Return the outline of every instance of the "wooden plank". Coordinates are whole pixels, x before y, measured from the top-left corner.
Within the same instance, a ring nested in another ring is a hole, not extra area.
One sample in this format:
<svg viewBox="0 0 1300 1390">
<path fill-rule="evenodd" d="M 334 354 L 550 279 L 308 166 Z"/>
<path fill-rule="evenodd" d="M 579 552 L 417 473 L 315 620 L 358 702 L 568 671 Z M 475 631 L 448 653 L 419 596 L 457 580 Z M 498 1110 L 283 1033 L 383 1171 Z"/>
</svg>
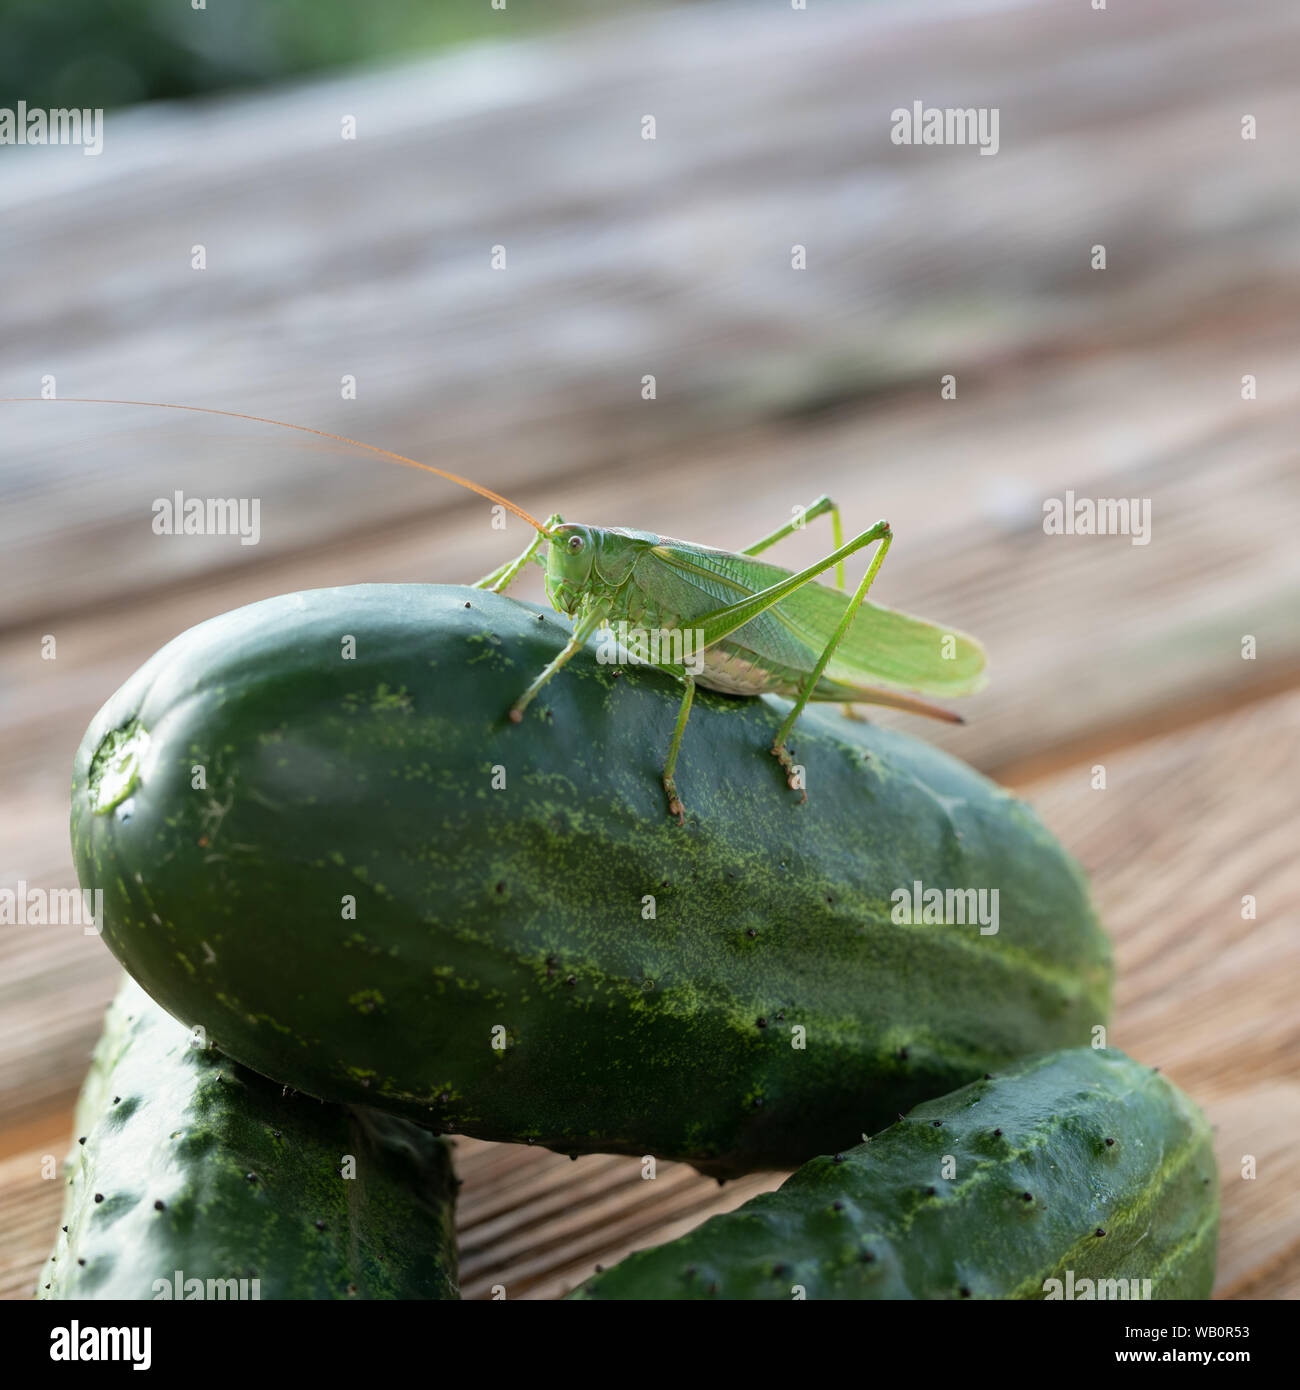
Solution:
<svg viewBox="0 0 1300 1390">
<path fill-rule="evenodd" d="M 1024 789 L 1090 871 L 1100 908 L 1115 938 L 1120 982 L 1111 1041 L 1167 1073 L 1204 1105 L 1213 1123 L 1224 1191 L 1218 1295 L 1222 1297 L 1293 1297 L 1300 1288 L 1300 1087 L 1294 1076 L 1300 1029 L 1292 998 L 1300 954 L 1294 923 L 1300 913 L 1300 873 L 1294 852 L 1292 770 L 1300 759 L 1300 691 L 1131 748 L 1107 758 L 1106 790 L 1093 790 L 1090 760 Z M 553 1298 L 632 1248 L 658 1243 L 780 1181 L 778 1175 L 757 1175 L 721 1188 L 680 1165 L 660 1164 L 654 1181 L 643 1181 L 638 1160 L 595 1156 L 574 1161 L 540 1150 L 459 1140 L 456 1160 L 464 1181 L 460 1223 L 467 1297 L 489 1297 L 499 1284 L 509 1298 Z M 23 1295 L 52 1240 L 60 1185 L 39 1179 L 39 1157 L 52 1149 L 48 1137 L 0 1165 L 0 1228 L 11 1233 L 0 1285 L 8 1296 Z M 1241 916 L 1243 894 L 1255 896 L 1259 914 L 1251 921 Z M 1242 1176 L 1246 1156 L 1254 1156 L 1255 1177 Z"/>
<path fill-rule="evenodd" d="M 1223 386 L 1229 360 L 1252 343 L 1229 338 L 1210 350 L 1174 345 L 1153 352 L 1139 374 L 1121 360 L 1087 373 L 1057 366 L 989 392 L 956 414 L 937 400 L 904 399 L 887 409 L 842 414 L 815 427 L 760 431 L 558 487 L 524 492 L 519 499 L 540 513 L 556 509 L 609 524 L 638 524 L 715 544 L 743 546 L 821 487 L 838 497 L 852 523 L 888 514 L 900 539 L 879 582 L 881 599 L 950 619 L 982 634 L 993 655 L 995 680 L 973 732 L 958 735 L 964 755 L 994 769 L 1126 712 L 1119 703 L 1134 694 L 1133 652 L 1143 654 L 1137 698 L 1163 708 L 1181 685 L 1193 693 L 1234 679 L 1248 685 L 1296 663 L 1300 639 L 1288 617 L 1298 577 L 1290 536 L 1300 508 L 1289 422 L 1300 397 L 1300 351 L 1275 359 L 1292 383 L 1275 403 L 1241 403 L 1171 411 L 1175 383 L 1184 382 L 1199 401 Z M 485 508 L 476 502 L 435 524 L 421 514 L 378 535 L 362 532 L 326 549 L 266 561 L 245 576 L 199 572 L 194 586 L 171 585 L 132 610 L 129 626 L 102 614 L 47 616 L 0 644 L 0 680 L 16 735 L 2 747 L 22 767 L 43 763 L 42 733 L 58 728 L 73 739 L 103 693 L 174 633 L 221 610 L 292 588 L 365 581 L 463 581 L 488 568 L 523 543 L 520 523 L 503 535 L 490 530 Z M 1047 537 L 1041 529 L 1042 502 L 1070 488 L 1085 496 L 1145 496 L 1153 510 L 1153 544 L 1133 547 L 1124 537 Z M 1089 665 L 1088 694 L 1104 696 L 1103 718 L 1072 706 L 1064 723 L 1040 686 L 1073 641 L 1073 660 Z M 1233 636 L 1264 620 L 1259 663 L 1227 663 L 1203 630 L 1220 616 Z M 825 528 L 814 526 L 780 553 L 792 565 L 812 559 L 827 546 Z M 1058 394 L 1052 425 L 1041 432 L 1024 426 L 1025 401 Z M 884 488 L 861 472 L 861 457 L 887 458 L 893 469 Z M 1151 640 L 1173 604 L 1173 624 L 1161 639 L 1163 667 L 1155 669 Z M 61 644 L 59 661 L 41 661 L 41 639 L 52 629 Z M 1107 454 L 1106 440 L 1119 429 L 1132 438 L 1128 450 Z M 1001 708 L 1007 725 L 988 747 L 989 716 Z M 996 470 L 991 476 L 969 466 L 973 452 Z M 1026 722 L 1058 719 L 1036 734 Z M 538 580 L 519 590 L 538 597 Z M 1145 602 L 1131 601 L 1135 582 Z"/>
<path fill-rule="evenodd" d="M 1182 0 L 1176 42 L 1159 6 L 1118 6 L 1105 13 L 1045 3 L 977 6 L 919 20 L 902 4 L 696 8 L 622 16 L 587 33 L 459 53 L 394 71 L 350 75 L 270 94 L 111 115 L 101 157 L 11 150 L 0 195 L 0 266 L 10 267 L 0 297 L 0 395 L 32 395 L 50 373 L 61 393 L 188 401 L 282 416 L 377 441 L 511 488 L 622 467 L 757 425 L 956 373 L 964 394 L 990 372 L 1198 335 L 1232 320 L 1288 331 L 1297 311 L 1293 257 L 1300 212 L 1286 131 L 1296 127 L 1300 10 L 1283 0 L 1228 13 L 1217 0 Z M 17 623 L 339 539 L 357 526 L 387 527 L 419 507 L 428 519 L 459 502 L 342 455 L 135 414 L 60 417 L 56 408 L 4 406 L 3 485 L 10 566 L 5 618 Z M 213 537 L 160 545 L 148 530 L 153 500 L 185 493 L 262 499 L 266 526 L 259 547 Z M 891 112 L 923 94 L 929 104 L 976 102 L 1000 111 L 1000 152 L 892 145 Z M 1288 375 L 1259 343 L 1223 370 L 1258 370 L 1270 390 Z M 890 457 L 855 459 L 879 495 L 890 481 Z M 1063 441 L 1051 407 L 1038 401 L 1052 448 Z M 340 112 L 357 114 L 358 141 L 338 138 Z M 1095 240 L 1109 246 L 1110 269 L 1088 269 Z M 1240 140 L 1244 111 L 1259 120 L 1259 140 Z M 789 268 L 793 244 L 808 246 L 808 271 Z M 657 140 L 641 140 L 641 114 L 657 115 Z M 208 270 L 189 268 L 194 243 L 208 247 Z M 491 270 L 490 247 L 507 246 L 508 270 Z M 657 401 L 640 398 L 644 373 L 658 377 Z M 356 401 L 338 399 L 345 374 L 358 380 Z"/>
<path fill-rule="evenodd" d="M 71 1121 L 70 1107 L 63 1113 L 52 1113 L 39 1140 L 29 1136 L 25 1148 L 0 1160 L 0 1230 L 5 1234 L 0 1243 L 0 1299 L 30 1299 L 35 1289 L 36 1279 L 55 1242 L 64 1189 L 62 1175 Z M 45 1178 L 49 1158 L 54 1161 L 56 1177 Z"/>
<path fill-rule="evenodd" d="M 1119 977 L 1113 1043 L 1165 1071 L 1202 1103 L 1216 1126 L 1224 1212 L 1217 1290 L 1224 1297 L 1291 1298 L 1300 1280 L 1300 1105 L 1295 1059 L 1300 1055 L 1300 1017 L 1294 1007 L 1295 980 L 1300 969 L 1300 862 L 1296 859 L 1294 769 L 1300 756 L 1300 694 L 1291 693 L 1192 729 L 1105 756 L 1106 790 L 1091 789 L 1093 759 L 1029 790 L 1040 811 L 1091 872 L 1099 907 L 1116 940 Z M 1243 918 L 1243 898 L 1256 899 L 1257 917 Z M 1243 1163 L 1253 1154 L 1258 1176 L 1243 1177 Z"/>
</svg>

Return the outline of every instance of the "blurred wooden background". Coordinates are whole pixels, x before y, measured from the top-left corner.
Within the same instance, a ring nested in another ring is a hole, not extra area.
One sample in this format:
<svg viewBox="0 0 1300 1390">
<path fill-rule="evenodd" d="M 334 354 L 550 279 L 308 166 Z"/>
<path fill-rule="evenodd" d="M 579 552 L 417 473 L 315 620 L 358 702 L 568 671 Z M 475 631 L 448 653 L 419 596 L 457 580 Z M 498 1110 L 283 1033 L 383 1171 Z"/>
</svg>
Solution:
<svg viewBox="0 0 1300 1390">
<path fill-rule="evenodd" d="M 888 515 L 898 536 L 878 596 L 979 633 L 993 656 L 993 681 L 960 731 L 920 730 L 1029 796 L 1091 873 L 1121 968 L 1114 1042 L 1171 1074 L 1216 1122 L 1225 1199 L 1218 1294 L 1293 1298 L 1300 1291 L 1297 769 L 1300 765 L 1300 279 L 1300 186 L 1295 177 L 1300 10 L 1283 0 L 1233 10 L 1208 0 L 1140 6 L 815 4 L 805 11 L 708 4 L 236 100 L 109 114 L 104 154 L 5 149 L 0 195 L 0 396 L 33 396 L 51 374 L 61 396 L 121 396 L 245 410 L 337 430 L 474 476 L 533 510 L 740 546 L 826 490 L 860 526 Z M 66 820 L 70 758 L 94 709 L 158 645 L 205 617 L 277 592 L 341 582 L 469 580 L 520 548 L 521 531 L 492 532 L 483 504 L 422 474 L 269 427 L 174 413 L 66 404 L 0 405 L 0 501 L 6 560 L 0 628 L 0 886 L 72 887 Z M 634 1160 L 556 1156 L 461 1140 L 465 1293 L 551 1298 L 630 1248 L 659 1241 L 779 1180 L 770 1174 L 719 1187 L 676 1165 L 644 1184 Z M 76 928 L 0 927 L 0 1290 L 26 1297 L 53 1238 L 62 1184 L 40 1180 L 41 1156 L 66 1152 L 72 1103 L 117 972 L 105 949 Z M 261 498 L 262 541 L 153 536 L 151 502 L 174 493 Z M 890 111 L 912 103 L 999 108 L 1001 151 L 892 146 Z M 1041 503 L 1065 493 L 1151 499 L 1152 538 L 1045 536 Z M 829 546 L 817 526 L 787 545 L 790 564 Z"/>
</svg>

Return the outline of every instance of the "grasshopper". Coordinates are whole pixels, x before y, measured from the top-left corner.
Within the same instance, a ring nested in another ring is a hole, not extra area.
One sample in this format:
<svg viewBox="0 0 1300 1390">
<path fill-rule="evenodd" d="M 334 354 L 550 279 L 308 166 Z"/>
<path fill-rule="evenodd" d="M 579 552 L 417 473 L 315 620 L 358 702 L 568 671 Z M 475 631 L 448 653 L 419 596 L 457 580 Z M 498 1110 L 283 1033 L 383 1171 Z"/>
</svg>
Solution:
<svg viewBox="0 0 1300 1390">
<path fill-rule="evenodd" d="M 572 634 L 562 649 L 515 700 L 507 717 L 517 724 L 537 695 L 600 628 L 632 629 L 622 644 L 635 662 L 656 667 L 679 682 L 683 693 L 661 776 L 670 814 L 684 825 L 685 811 L 674 773 L 697 686 L 739 696 L 777 695 L 793 702 L 776 731 L 770 748 L 791 788 L 808 796 L 787 741 L 797 719 L 809 702 L 877 704 L 960 724 L 962 718 L 917 696 L 955 697 L 973 692 L 983 684 L 985 656 L 978 642 L 962 633 L 866 601 L 894 536 L 885 520 L 844 541 L 840 509 L 823 495 L 789 521 L 738 553 L 635 530 L 566 522 L 556 513 L 543 523 L 499 494 L 446 470 L 330 432 L 231 411 L 150 402 L 77 400 L 72 403 L 150 406 L 229 416 L 320 435 L 441 476 L 503 506 L 536 531 L 524 551 L 472 586 L 503 594 L 531 561 L 544 567 L 547 594 L 554 608 L 572 618 Z M 812 520 L 830 514 L 834 548 L 814 564 L 795 572 L 755 558 Z M 854 593 L 845 587 L 845 559 L 873 544 L 877 547 Z M 647 629 L 673 637 L 667 656 Z M 834 568 L 837 587 L 816 582 Z"/>
</svg>

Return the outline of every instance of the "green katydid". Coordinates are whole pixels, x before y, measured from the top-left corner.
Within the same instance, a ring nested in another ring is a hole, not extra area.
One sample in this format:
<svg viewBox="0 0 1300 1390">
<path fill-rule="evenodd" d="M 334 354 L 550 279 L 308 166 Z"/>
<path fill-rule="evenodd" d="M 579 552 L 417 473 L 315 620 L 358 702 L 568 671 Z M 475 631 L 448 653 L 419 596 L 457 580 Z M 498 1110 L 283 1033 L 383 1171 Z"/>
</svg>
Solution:
<svg viewBox="0 0 1300 1390">
<path fill-rule="evenodd" d="M 685 814 L 674 776 L 696 686 L 738 695 L 774 694 L 794 701 L 776 731 L 771 748 L 793 789 L 804 791 L 786 740 L 808 701 L 877 704 L 953 722 L 961 718 L 906 692 L 950 698 L 974 692 L 983 684 L 984 651 L 972 637 L 866 601 L 893 538 L 889 522 L 881 521 L 844 542 L 839 508 L 825 495 L 740 553 L 720 550 L 633 529 L 567 523 L 556 513 L 543 524 L 506 498 L 461 476 L 383 448 L 321 430 L 236 412 L 152 402 L 76 401 L 89 404 L 149 405 L 252 420 L 331 438 L 448 479 L 498 503 L 533 527 L 536 534 L 522 553 L 473 586 L 503 593 L 531 561 L 544 566 L 548 597 L 555 608 L 573 619 L 573 633 L 562 650 L 516 699 L 507 716 L 518 723 L 537 694 L 598 629 L 614 625 L 641 634 L 624 643 L 630 657 L 674 677 L 684 689 L 662 774 L 670 814 L 683 824 Z M 829 512 L 833 528 L 833 551 L 797 573 L 753 558 L 814 519 Z M 845 589 L 844 560 L 874 543 L 877 549 L 853 594 Z M 668 655 L 645 641 L 646 627 L 678 637 Z M 815 581 L 834 567 L 836 589 Z M 688 647 L 698 655 L 688 666 Z"/>
<path fill-rule="evenodd" d="M 984 653 L 973 638 L 865 601 L 893 538 L 889 522 L 881 521 L 844 543 L 839 508 L 825 495 L 791 521 L 737 554 L 636 530 L 565 523 L 557 514 L 549 518 L 523 553 L 476 584 L 502 593 L 531 559 L 544 564 L 549 601 L 575 621 L 571 640 L 517 699 L 508 714 L 516 723 L 539 691 L 600 627 L 613 623 L 645 635 L 647 628 L 695 639 L 676 643 L 671 658 L 656 655 L 643 636 L 627 645 L 632 657 L 672 675 L 683 685 L 683 695 L 662 775 L 670 812 L 682 823 L 685 813 L 675 782 L 676 765 L 696 686 L 741 695 L 775 694 L 794 700 L 770 747 L 793 788 L 802 790 L 786 740 L 807 702 L 873 703 L 960 723 L 959 717 L 902 691 L 952 696 L 973 692 L 982 683 Z M 834 551 L 798 573 L 753 558 L 815 517 L 830 512 L 834 529 Z M 843 560 L 874 542 L 878 545 L 861 583 L 850 597 L 843 584 Z M 697 675 L 677 656 L 693 646 L 701 660 Z M 815 583 L 818 575 L 836 568 L 838 589 Z"/>
</svg>

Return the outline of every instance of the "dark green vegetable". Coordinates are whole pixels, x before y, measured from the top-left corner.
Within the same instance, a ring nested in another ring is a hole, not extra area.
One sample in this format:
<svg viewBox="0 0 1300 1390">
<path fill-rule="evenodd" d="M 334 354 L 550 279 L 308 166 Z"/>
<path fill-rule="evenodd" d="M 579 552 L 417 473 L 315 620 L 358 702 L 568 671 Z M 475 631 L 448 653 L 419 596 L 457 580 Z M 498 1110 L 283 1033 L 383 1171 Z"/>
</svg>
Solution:
<svg viewBox="0 0 1300 1390">
<path fill-rule="evenodd" d="M 294 1096 L 213 1051 L 193 1046 L 187 1031 L 128 980 L 110 1009 L 78 1107 L 61 1233 L 38 1283 L 38 1296 L 48 1298 L 455 1299 L 454 1180 L 447 1142 L 395 1117 Z"/>
<path fill-rule="evenodd" d="M 674 682 L 642 667 L 621 676 L 585 650 L 515 726 L 505 719 L 510 702 L 563 644 L 568 626 L 552 614 L 477 589 L 369 585 L 288 595 L 233 612 L 188 631 L 153 657 L 96 715 L 76 759 L 72 839 L 82 886 L 102 889 L 104 940 L 153 996 L 247 1065 L 315 1096 L 381 1107 L 445 1130 L 578 1152 L 656 1153 L 720 1174 L 795 1164 L 856 1138 L 906 1107 L 1025 1054 L 1085 1042 L 1109 1012 L 1110 956 L 1079 871 L 1027 806 L 955 760 L 908 736 L 823 713 L 801 719 L 794 747 L 810 796 L 802 806 L 770 755 L 772 709 L 701 690 L 680 770 L 693 795 L 684 829 L 665 816 L 658 773 L 680 699 Z M 924 889 L 997 891 L 998 927 L 896 924 L 893 895 Z"/>
<path fill-rule="evenodd" d="M 1199 1109 L 1172 1084 L 1117 1052 L 1081 1048 L 1034 1059 L 921 1106 L 871 1140 L 837 1157 L 821 1157 L 805 1165 L 775 1193 L 763 1195 L 664 1246 L 631 1255 L 571 1294 L 578 1299 L 879 1299 L 1208 1298 L 1213 1283 L 1218 1223 L 1217 1175 L 1208 1124 Z"/>
</svg>

